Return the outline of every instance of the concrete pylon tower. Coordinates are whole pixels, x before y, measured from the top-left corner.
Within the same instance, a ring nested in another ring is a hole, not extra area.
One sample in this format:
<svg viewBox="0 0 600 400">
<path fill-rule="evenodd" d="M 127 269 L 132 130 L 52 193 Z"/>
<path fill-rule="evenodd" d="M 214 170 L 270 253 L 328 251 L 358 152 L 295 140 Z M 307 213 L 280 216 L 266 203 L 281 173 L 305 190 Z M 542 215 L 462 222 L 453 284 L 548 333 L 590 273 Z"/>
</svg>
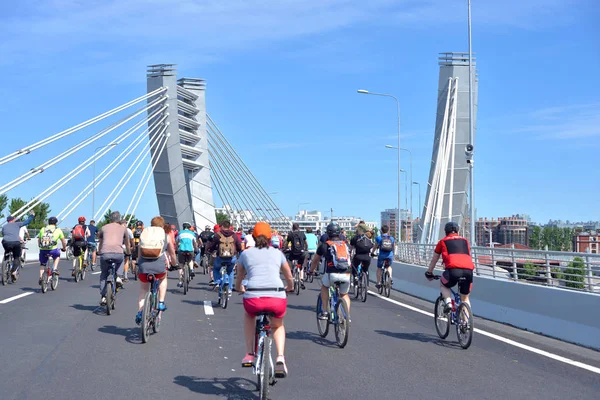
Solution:
<svg viewBox="0 0 600 400">
<path fill-rule="evenodd" d="M 421 243 L 434 243 L 444 236 L 444 225 L 451 220 L 458 223 L 463 233 L 468 234 L 465 223 L 468 218 L 468 209 L 469 169 L 465 152 L 469 139 L 469 53 L 441 53 L 439 59 L 440 70 L 439 75 L 437 113 L 431 168 L 422 217 L 422 230 Z M 473 63 L 473 80 L 474 124 L 476 128 L 476 121 L 478 98 L 478 84 L 475 63 Z"/>
<path fill-rule="evenodd" d="M 207 224 L 214 224 L 216 220 L 212 198 L 206 139 L 206 115 L 204 89 L 204 81 L 197 79 L 182 79 L 178 86 L 176 69 L 174 64 L 149 65 L 147 76 L 147 90 L 150 92 L 162 87 L 166 87 L 168 109 L 164 112 L 168 114 L 165 123 L 167 127 L 165 133 L 169 135 L 165 149 L 158 160 L 153 172 L 160 215 L 168 222 L 180 228 L 183 222 L 189 222 L 202 228 Z M 154 120 L 164 116 L 160 115 L 148 121 L 149 126 Z M 152 155 L 158 149 L 152 148 Z M 148 115 L 155 110 L 149 109 Z"/>
</svg>

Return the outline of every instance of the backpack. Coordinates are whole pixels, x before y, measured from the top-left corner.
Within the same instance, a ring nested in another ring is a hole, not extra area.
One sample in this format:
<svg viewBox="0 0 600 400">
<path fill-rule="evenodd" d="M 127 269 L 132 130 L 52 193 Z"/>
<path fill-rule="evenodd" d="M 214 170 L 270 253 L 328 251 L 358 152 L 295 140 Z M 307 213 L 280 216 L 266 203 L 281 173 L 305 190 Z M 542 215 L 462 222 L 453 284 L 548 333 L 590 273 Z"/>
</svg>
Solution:
<svg viewBox="0 0 600 400">
<path fill-rule="evenodd" d="M 85 228 L 83 225 L 77 224 L 79 225 L 75 226 L 72 232 L 72 238 L 74 242 L 81 241 L 85 240 Z"/>
<path fill-rule="evenodd" d="M 342 271 L 347 271 L 350 267 L 350 253 L 347 246 L 345 242 L 340 240 L 338 241 L 327 241 L 328 248 L 329 252 L 329 258 L 326 266 Z"/>
<path fill-rule="evenodd" d="M 300 254 L 304 253 L 305 249 L 305 247 L 303 241 L 299 232 L 296 232 L 292 234 L 292 253 L 295 254 Z"/>
<path fill-rule="evenodd" d="M 361 234 L 358 238 L 355 245 L 357 255 L 358 254 L 368 254 L 371 249 L 373 245 L 372 241 L 365 235 Z"/>
<path fill-rule="evenodd" d="M 55 229 L 51 229 L 45 228 L 44 229 L 41 240 L 41 248 L 50 248 L 57 244 L 57 243 L 54 239 L 54 233 Z"/>
<path fill-rule="evenodd" d="M 139 239 L 143 230 L 142 228 L 136 228 L 134 232 L 133 233 L 135 239 Z"/>
<path fill-rule="evenodd" d="M 380 248 L 381 251 L 386 252 L 390 252 L 394 250 L 393 243 L 393 239 L 388 235 L 384 236 L 382 236 Z"/>
<path fill-rule="evenodd" d="M 275 248 L 280 248 L 281 243 L 278 235 L 273 235 L 271 238 L 271 246 Z"/>
<path fill-rule="evenodd" d="M 235 241 L 233 235 L 228 237 L 222 234 L 219 234 L 219 238 L 218 255 L 221 258 L 232 258 L 235 253 Z"/>
<path fill-rule="evenodd" d="M 165 242 L 166 244 L 166 238 L 164 229 L 160 227 L 152 227 L 144 228 L 140 236 L 140 242 L 139 246 L 141 251 L 142 258 L 153 259 L 157 259 L 161 257 L 164 252 Z"/>
</svg>

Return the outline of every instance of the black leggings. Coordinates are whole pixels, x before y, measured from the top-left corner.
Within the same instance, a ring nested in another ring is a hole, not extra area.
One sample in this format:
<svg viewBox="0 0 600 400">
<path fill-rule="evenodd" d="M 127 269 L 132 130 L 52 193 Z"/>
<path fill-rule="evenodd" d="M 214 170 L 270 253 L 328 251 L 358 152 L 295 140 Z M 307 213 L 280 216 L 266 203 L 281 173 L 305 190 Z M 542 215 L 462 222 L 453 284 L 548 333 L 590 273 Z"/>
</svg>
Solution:
<svg viewBox="0 0 600 400">
<path fill-rule="evenodd" d="M 20 267 L 21 263 L 20 258 L 22 254 L 22 247 L 21 242 L 7 242 L 3 241 L 2 244 L 4 248 L 5 254 L 5 260 L 8 253 L 12 253 L 13 257 L 13 265 L 12 272 L 17 271 Z"/>
<path fill-rule="evenodd" d="M 371 263 L 371 259 L 370 256 L 368 260 L 364 259 L 357 259 L 357 256 L 355 256 L 352 261 L 352 275 L 356 278 L 358 267 L 361 263 L 362 265 L 362 270 L 367 273 L 368 273 L 369 268 Z"/>
</svg>

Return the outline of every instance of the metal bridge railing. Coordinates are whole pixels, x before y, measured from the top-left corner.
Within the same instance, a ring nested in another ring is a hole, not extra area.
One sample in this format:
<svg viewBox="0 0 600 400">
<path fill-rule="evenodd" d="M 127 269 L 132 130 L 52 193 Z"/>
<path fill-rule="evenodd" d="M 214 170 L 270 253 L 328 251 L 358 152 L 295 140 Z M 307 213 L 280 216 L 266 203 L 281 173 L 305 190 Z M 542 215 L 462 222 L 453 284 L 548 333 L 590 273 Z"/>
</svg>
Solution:
<svg viewBox="0 0 600 400">
<path fill-rule="evenodd" d="M 527 283 L 595 293 L 600 293 L 600 254 L 531 250 L 523 250 L 512 248 L 502 248 L 472 247 L 472 255 L 476 276 L 482 276 L 505 280 L 518 281 Z M 399 261 L 416 265 L 428 266 L 433 256 L 435 244 L 399 243 L 396 251 L 396 255 Z M 440 260 L 439 267 L 443 267 Z"/>
</svg>

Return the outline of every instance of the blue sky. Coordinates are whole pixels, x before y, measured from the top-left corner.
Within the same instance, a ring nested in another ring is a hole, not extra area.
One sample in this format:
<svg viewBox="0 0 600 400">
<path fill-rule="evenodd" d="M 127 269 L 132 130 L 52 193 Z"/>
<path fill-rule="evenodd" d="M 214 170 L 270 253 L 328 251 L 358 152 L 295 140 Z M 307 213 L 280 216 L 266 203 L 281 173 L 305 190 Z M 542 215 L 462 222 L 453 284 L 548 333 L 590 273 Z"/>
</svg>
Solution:
<svg viewBox="0 0 600 400">
<path fill-rule="evenodd" d="M 146 93 L 145 65 L 157 63 L 177 63 L 180 76 L 206 78 L 208 111 L 267 190 L 279 192 L 273 197 L 286 214 L 295 214 L 299 202 L 310 202 L 309 208 L 326 211 L 333 206 L 335 215 L 356 215 L 378 221 L 380 210 L 396 206 L 396 153 L 383 147 L 396 141 L 395 103 L 390 99 L 355 94 L 359 88 L 395 94 L 401 102 L 402 146 L 413 151 L 414 180 L 422 183 L 424 201 L 435 123 L 439 52 L 467 50 L 466 1 L 448 0 L 340 0 L 184 1 L 132 0 L 124 1 L 29 0 L 0 3 L 0 65 L 4 72 L 0 135 L 3 140 L 3 153 L 11 152 Z M 480 92 L 476 152 L 476 204 L 478 216 L 496 217 L 525 212 L 540 223 L 550 219 L 599 220 L 598 155 L 600 151 L 600 3 L 595 0 L 474 0 L 473 5 L 473 46 L 477 56 Z M 4 183 L 96 131 L 88 129 L 0 168 Z M 92 153 L 91 148 L 8 193 L 10 197 L 36 195 Z M 92 177 L 90 169 L 48 200 L 56 214 Z M 146 220 L 158 211 L 151 182 L 136 213 Z M 108 179 L 95 195 L 97 208 L 117 181 Z M 113 208 L 126 209 L 134 187 L 126 189 Z M 331 177 L 323 172 L 328 167 L 343 173 L 332 191 Z M 91 213 L 91 197 L 68 218 Z M 110 161 L 98 161 L 98 171 Z M 408 169 L 408 157 L 404 157 L 402 168 Z M 415 187 L 414 209 L 419 202 Z"/>
</svg>

